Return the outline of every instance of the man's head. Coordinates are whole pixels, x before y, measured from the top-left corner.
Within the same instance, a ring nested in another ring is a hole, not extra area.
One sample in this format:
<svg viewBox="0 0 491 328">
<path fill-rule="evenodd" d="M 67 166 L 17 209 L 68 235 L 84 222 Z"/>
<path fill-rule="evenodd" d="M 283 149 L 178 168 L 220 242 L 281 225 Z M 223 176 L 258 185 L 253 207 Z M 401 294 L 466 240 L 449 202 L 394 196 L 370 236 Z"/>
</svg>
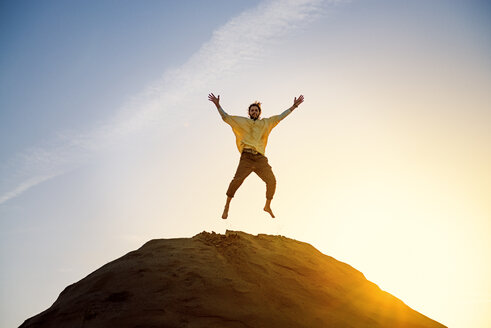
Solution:
<svg viewBox="0 0 491 328">
<path fill-rule="evenodd" d="M 256 101 L 257 102 L 255 102 L 249 106 L 249 108 L 248 112 L 251 119 L 256 120 L 258 119 L 261 113 L 261 103 Z"/>
</svg>

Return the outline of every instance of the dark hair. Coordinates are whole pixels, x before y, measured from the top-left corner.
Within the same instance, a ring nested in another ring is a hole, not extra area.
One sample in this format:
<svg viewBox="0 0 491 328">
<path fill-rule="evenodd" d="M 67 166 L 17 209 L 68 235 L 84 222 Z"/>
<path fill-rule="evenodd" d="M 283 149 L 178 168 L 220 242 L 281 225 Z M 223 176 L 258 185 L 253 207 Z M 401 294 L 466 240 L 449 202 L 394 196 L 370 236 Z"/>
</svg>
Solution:
<svg viewBox="0 0 491 328">
<path fill-rule="evenodd" d="M 249 106 L 248 111 L 250 111 L 251 107 L 255 106 L 258 107 L 259 111 L 260 114 L 261 112 L 261 103 L 257 101 L 256 101 L 250 105 Z"/>
</svg>

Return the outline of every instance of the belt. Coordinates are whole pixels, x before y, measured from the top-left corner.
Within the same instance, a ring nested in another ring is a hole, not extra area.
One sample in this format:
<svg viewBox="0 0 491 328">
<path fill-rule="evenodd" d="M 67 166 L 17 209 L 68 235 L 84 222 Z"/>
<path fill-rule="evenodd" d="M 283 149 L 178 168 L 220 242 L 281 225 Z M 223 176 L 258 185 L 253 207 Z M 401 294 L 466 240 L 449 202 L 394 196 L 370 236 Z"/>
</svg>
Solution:
<svg viewBox="0 0 491 328">
<path fill-rule="evenodd" d="M 253 149 L 249 148 L 243 148 L 243 152 L 246 152 L 254 154 L 260 154 L 260 153 Z"/>
</svg>

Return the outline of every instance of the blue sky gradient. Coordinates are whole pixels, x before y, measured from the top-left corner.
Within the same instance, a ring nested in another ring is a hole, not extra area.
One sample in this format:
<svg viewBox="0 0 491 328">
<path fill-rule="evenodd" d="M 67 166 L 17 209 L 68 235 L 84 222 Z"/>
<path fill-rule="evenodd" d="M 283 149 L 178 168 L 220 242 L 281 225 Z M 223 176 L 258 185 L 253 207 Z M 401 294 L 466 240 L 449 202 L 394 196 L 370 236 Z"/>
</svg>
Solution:
<svg viewBox="0 0 491 328">
<path fill-rule="evenodd" d="M 187 1 L 181 4 L 171 1 L 149 1 L 144 5 L 129 1 L 102 1 L 76 2 L 48 1 L 44 2 L 16 1 L 8 3 L 3 2 L 2 18 L 0 24 L 0 41 L 3 49 L 0 55 L 0 104 L 2 119 L 0 158 L 8 158 L 14 155 L 18 150 L 32 146 L 36 141 L 51 137 L 58 129 L 66 127 L 81 129 L 91 122 L 104 119 L 113 114 L 128 96 L 161 76 L 166 69 L 181 65 L 209 39 L 213 30 L 224 24 L 228 18 L 257 3 L 253 1 L 215 1 L 209 4 L 201 1 Z"/>
<path fill-rule="evenodd" d="M 321 251 L 355 267 L 374 282 L 420 312 L 451 327 L 489 327 L 491 294 L 491 239 L 491 171 L 491 35 L 490 4 L 486 1 L 390 1 L 386 0 L 340 1 L 304 0 L 300 1 L 190 1 L 13 1 L 0 3 L 0 278 L 0 327 L 11 327 L 49 307 L 64 287 L 152 238 L 190 237 L 204 230 L 223 233 L 227 229 L 278 234 L 311 243 Z M 238 156 L 233 135 L 206 97 L 209 92 L 220 94 L 223 107 L 230 114 L 245 115 L 248 103 L 261 100 L 265 117 L 283 112 L 301 92 L 307 101 L 273 130 L 266 152 L 279 183 L 272 208 L 279 219 L 273 222 L 263 216 L 264 186 L 257 177 L 250 176 L 239 189 L 226 222 L 220 219 L 226 188 L 236 168 Z"/>
</svg>

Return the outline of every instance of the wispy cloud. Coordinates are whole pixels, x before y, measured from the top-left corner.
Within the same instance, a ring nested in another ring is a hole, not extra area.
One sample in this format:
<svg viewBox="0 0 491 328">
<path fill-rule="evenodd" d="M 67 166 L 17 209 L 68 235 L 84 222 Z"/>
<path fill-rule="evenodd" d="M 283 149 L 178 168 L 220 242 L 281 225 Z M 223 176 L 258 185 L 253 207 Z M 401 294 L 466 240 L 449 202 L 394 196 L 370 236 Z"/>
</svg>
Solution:
<svg viewBox="0 0 491 328">
<path fill-rule="evenodd" d="M 25 150 L 4 163 L 0 169 L 2 184 L 0 188 L 0 205 L 21 194 L 30 188 L 53 177 L 63 174 L 86 163 L 96 154 L 111 147 L 127 137 L 161 121 L 175 106 L 181 102 L 190 91 L 202 88 L 219 78 L 232 73 L 243 63 L 259 59 L 261 55 L 260 49 L 265 49 L 278 38 L 312 21 L 322 13 L 325 4 L 339 1 L 305 0 L 285 0 L 281 1 L 267 1 L 229 20 L 225 25 L 214 31 L 212 38 L 207 42 L 182 66 L 164 74 L 161 80 L 156 82 L 134 97 L 118 111 L 117 115 L 106 122 L 95 124 L 90 129 L 80 132 L 59 132 L 57 140 Z"/>
<path fill-rule="evenodd" d="M 31 177 L 31 178 L 21 182 L 16 188 L 5 193 L 0 196 L 0 204 L 5 202 L 6 201 L 19 195 L 23 192 L 34 186 L 55 176 L 55 174 L 51 175 L 44 175 L 46 176 L 40 175 Z"/>
</svg>

